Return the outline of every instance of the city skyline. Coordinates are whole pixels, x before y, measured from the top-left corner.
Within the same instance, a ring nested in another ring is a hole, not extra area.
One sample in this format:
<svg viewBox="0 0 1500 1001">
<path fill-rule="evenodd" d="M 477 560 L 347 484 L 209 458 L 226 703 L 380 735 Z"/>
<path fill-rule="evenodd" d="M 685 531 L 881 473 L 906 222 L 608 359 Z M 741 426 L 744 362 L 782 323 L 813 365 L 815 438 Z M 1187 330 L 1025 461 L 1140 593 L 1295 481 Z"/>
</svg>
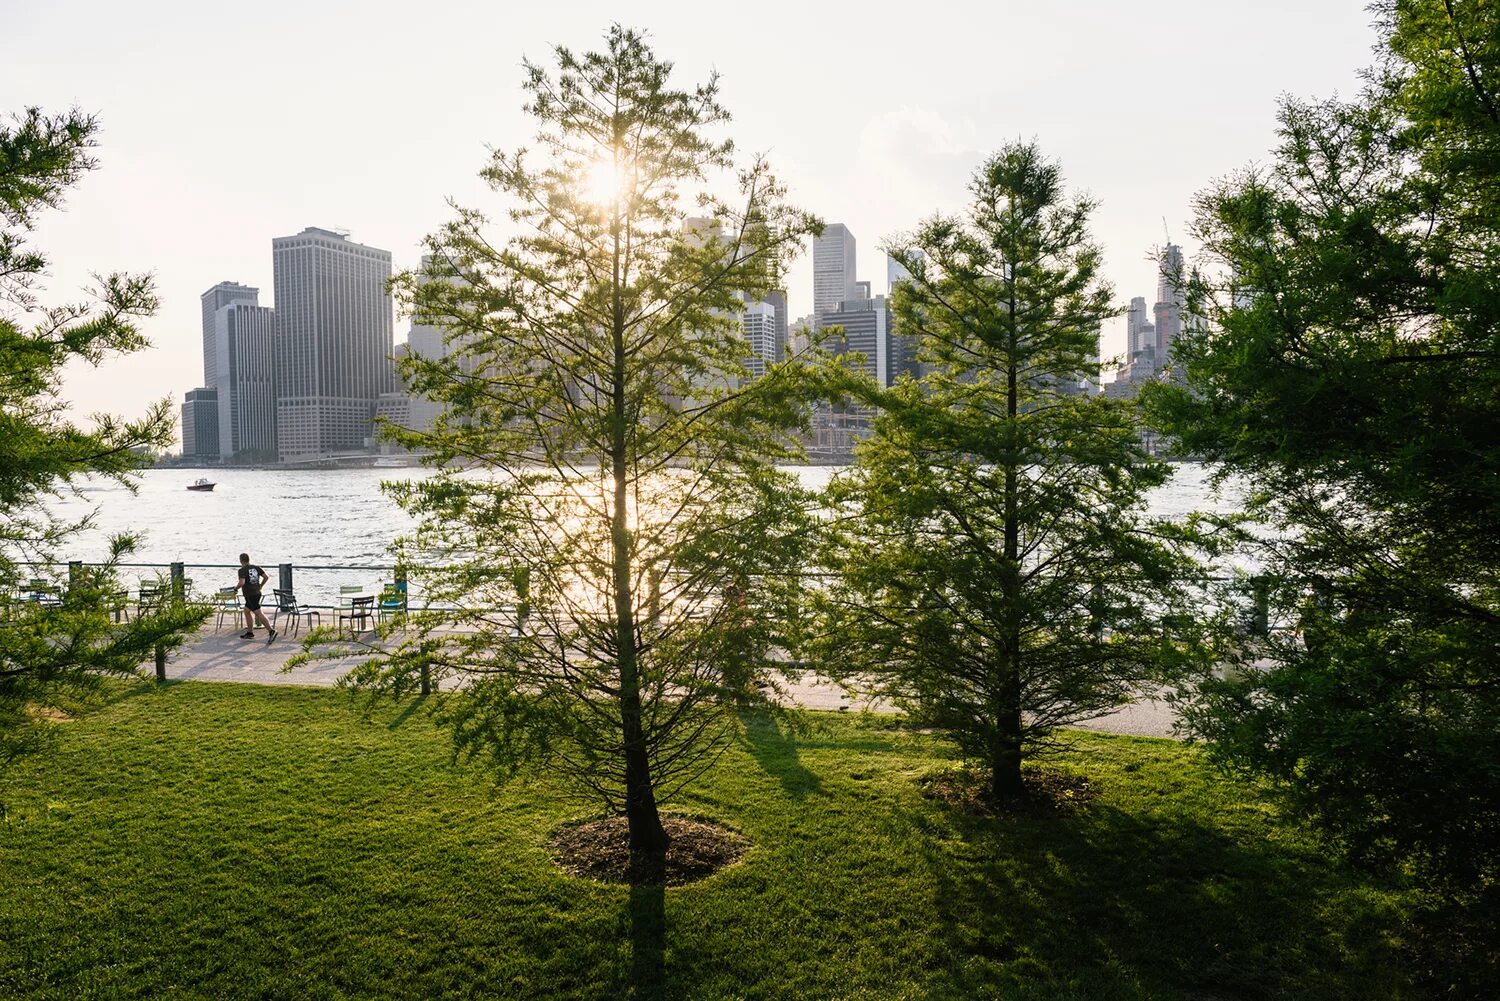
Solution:
<svg viewBox="0 0 1500 1001">
<path fill-rule="evenodd" d="M 126 10 L 103 4 L 28 5 L 10 17 L 13 57 L 0 73 L 0 99 L 8 110 L 78 106 L 101 115 L 100 170 L 84 178 L 62 210 L 41 215 L 36 239 L 57 261 L 43 294 L 45 304 L 74 301 L 95 271 L 153 271 L 163 306 L 142 328 L 156 347 L 105 371 L 72 369 L 63 390 L 79 411 L 134 413 L 168 393 L 179 404 L 203 367 L 198 296 L 225 277 L 263 290 L 273 282 L 263 240 L 308 225 L 351 228 L 372 245 L 391 248 L 395 270 L 418 266 L 421 238 L 451 218 L 446 197 L 502 214 L 477 179 L 486 144 L 509 150 L 532 140 L 521 112 L 521 58 L 546 59 L 552 43 L 584 47 L 616 16 L 601 4 L 561 10 L 468 11 L 464 36 L 446 33 L 442 2 L 417 19 L 396 5 L 376 4 L 354 23 L 328 5 L 269 3 L 258 18 L 164 2 Z M 1209 12 L 1182 2 L 1140 12 L 1100 3 L 1077 12 L 999 5 L 979 11 L 938 10 L 894 24 L 887 11 L 856 17 L 773 4 L 765 14 L 800 26 L 778 35 L 782 63 L 800 72 L 768 75 L 759 55 L 709 44 L 715 31 L 694 7 L 659 3 L 632 15 L 688 82 L 720 70 L 735 143 L 746 155 L 766 151 L 795 203 L 859 234 L 871 277 L 880 271 L 879 244 L 933 212 L 961 208 L 968 176 L 987 153 L 1015 136 L 1035 136 L 1062 163 L 1068 187 L 1100 199 L 1095 228 L 1119 305 L 1152 285 L 1163 214 L 1174 234 L 1186 228 L 1190 198 L 1214 179 L 1264 156 L 1273 142 L 1277 93 L 1349 94 L 1376 38 L 1359 3 L 1304 5 L 1225 4 Z M 942 74 L 877 73 L 825 55 L 832 39 L 861 50 L 861 66 L 891 66 L 899 47 L 951 46 Z M 216 72 L 193 87 L 182 87 L 183 54 L 212 36 Z M 801 256 L 787 285 L 792 318 L 812 312 L 810 255 Z M 381 63 L 401 67 L 379 100 L 356 99 L 350 81 Z M 234 121 L 234 156 L 218 156 L 202 132 L 212 121 Z M 1105 329 L 1104 356 L 1125 353 L 1125 321 L 1120 316 Z M 1274 80 L 1257 71 L 1272 50 L 1283 70 Z M 443 100 L 434 104 L 422 80 L 443 77 Z M 1128 156 L 1151 125 L 1152 156 Z M 63 30 L 71 37 L 66 51 L 42 43 Z M 1161 126 L 1162 93 L 1170 95 L 1173 121 Z M 284 23 L 296 23 L 298 46 L 286 44 Z M 410 31 L 387 31 L 393 17 Z M 304 59 L 307 50 L 338 58 Z"/>
</svg>

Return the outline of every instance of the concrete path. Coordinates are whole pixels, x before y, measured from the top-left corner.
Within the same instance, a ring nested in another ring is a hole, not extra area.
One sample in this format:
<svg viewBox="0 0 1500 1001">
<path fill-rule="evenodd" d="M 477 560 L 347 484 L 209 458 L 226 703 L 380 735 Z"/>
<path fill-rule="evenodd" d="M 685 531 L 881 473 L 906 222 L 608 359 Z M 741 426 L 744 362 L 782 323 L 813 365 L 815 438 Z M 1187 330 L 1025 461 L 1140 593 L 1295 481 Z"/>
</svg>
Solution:
<svg viewBox="0 0 1500 1001">
<path fill-rule="evenodd" d="M 272 644 L 266 644 L 264 631 L 259 629 L 255 640 L 244 640 L 226 623 L 223 629 L 204 628 L 168 661 L 167 678 L 264 684 L 332 686 L 360 659 L 355 657 L 318 661 L 285 672 L 284 666 L 288 658 L 300 650 L 299 636 L 282 635 Z M 1168 704 L 1148 697 L 1136 703 L 1079 725 L 1083 729 L 1140 736 L 1173 737 L 1175 715 Z M 827 710 L 850 710 L 866 708 L 876 712 L 894 711 L 888 706 L 864 702 L 837 685 L 809 674 L 788 688 L 791 701 L 808 708 Z"/>
</svg>

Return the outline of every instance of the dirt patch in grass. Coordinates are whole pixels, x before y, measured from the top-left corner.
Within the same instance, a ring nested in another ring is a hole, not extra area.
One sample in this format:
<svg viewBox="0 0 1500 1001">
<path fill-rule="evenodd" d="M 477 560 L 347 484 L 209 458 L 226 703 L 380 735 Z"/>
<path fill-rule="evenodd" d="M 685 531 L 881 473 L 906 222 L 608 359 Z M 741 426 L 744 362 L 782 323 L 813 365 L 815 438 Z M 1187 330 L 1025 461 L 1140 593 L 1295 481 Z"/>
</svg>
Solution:
<svg viewBox="0 0 1500 1001">
<path fill-rule="evenodd" d="M 63 711 L 54 707 L 35 704 L 31 704 L 26 708 L 33 718 L 51 723 L 69 723 L 74 721 L 74 717 Z"/>
<path fill-rule="evenodd" d="M 1098 793 L 1088 777 L 1049 768 L 1028 768 L 1023 771 L 1024 797 L 997 801 L 991 794 L 988 773 L 972 768 L 950 768 L 928 774 L 919 779 L 925 797 L 936 800 L 964 813 L 976 815 L 1045 814 L 1070 813 L 1085 807 L 1099 797 Z"/>
<path fill-rule="evenodd" d="M 554 862 L 572 875 L 608 883 L 631 883 L 632 876 L 627 823 L 625 817 L 613 817 L 566 826 L 557 831 L 549 841 Z M 667 885 L 680 886 L 701 880 L 738 861 L 750 844 L 743 836 L 719 826 L 680 817 L 663 817 L 663 825 L 670 840 L 667 856 Z"/>
</svg>

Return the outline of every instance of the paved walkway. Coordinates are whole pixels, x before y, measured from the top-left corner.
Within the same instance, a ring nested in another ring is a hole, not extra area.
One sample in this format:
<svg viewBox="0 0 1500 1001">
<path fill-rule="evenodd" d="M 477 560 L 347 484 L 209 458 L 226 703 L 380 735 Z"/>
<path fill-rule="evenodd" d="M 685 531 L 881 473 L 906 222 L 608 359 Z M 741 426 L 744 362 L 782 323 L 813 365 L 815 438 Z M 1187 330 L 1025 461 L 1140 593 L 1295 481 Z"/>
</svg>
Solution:
<svg viewBox="0 0 1500 1001">
<path fill-rule="evenodd" d="M 168 661 L 167 678 L 266 684 L 333 686 L 359 658 L 316 661 L 289 671 L 283 670 L 287 659 L 300 650 L 299 637 L 281 635 L 274 644 L 265 644 L 263 631 L 258 631 L 256 640 L 242 640 L 226 623 L 223 629 L 204 628 Z M 1175 715 L 1168 704 L 1149 698 L 1082 724 L 1080 728 L 1112 733 L 1172 738 Z M 869 708 L 876 712 L 893 711 L 886 705 L 863 703 L 838 686 L 808 674 L 789 688 L 792 701 L 808 708 L 831 710 Z"/>
</svg>

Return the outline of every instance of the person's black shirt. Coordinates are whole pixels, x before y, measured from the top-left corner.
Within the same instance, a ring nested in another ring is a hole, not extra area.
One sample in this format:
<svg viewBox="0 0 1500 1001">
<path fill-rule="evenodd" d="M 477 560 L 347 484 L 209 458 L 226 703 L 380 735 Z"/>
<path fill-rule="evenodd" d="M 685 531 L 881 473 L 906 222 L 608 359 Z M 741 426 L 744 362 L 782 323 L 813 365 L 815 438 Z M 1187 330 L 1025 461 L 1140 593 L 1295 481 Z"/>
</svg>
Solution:
<svg viewBox="0 0 1500 1001">
<path fill-rule="evenodd" d="M 238 572 L 239 578 L 243 583 L 243 590 L 246 598 L 258 598 L 261 594 L 263 570 L 254 564 L 246 566 L 241 566 Z"/>
</svg>

